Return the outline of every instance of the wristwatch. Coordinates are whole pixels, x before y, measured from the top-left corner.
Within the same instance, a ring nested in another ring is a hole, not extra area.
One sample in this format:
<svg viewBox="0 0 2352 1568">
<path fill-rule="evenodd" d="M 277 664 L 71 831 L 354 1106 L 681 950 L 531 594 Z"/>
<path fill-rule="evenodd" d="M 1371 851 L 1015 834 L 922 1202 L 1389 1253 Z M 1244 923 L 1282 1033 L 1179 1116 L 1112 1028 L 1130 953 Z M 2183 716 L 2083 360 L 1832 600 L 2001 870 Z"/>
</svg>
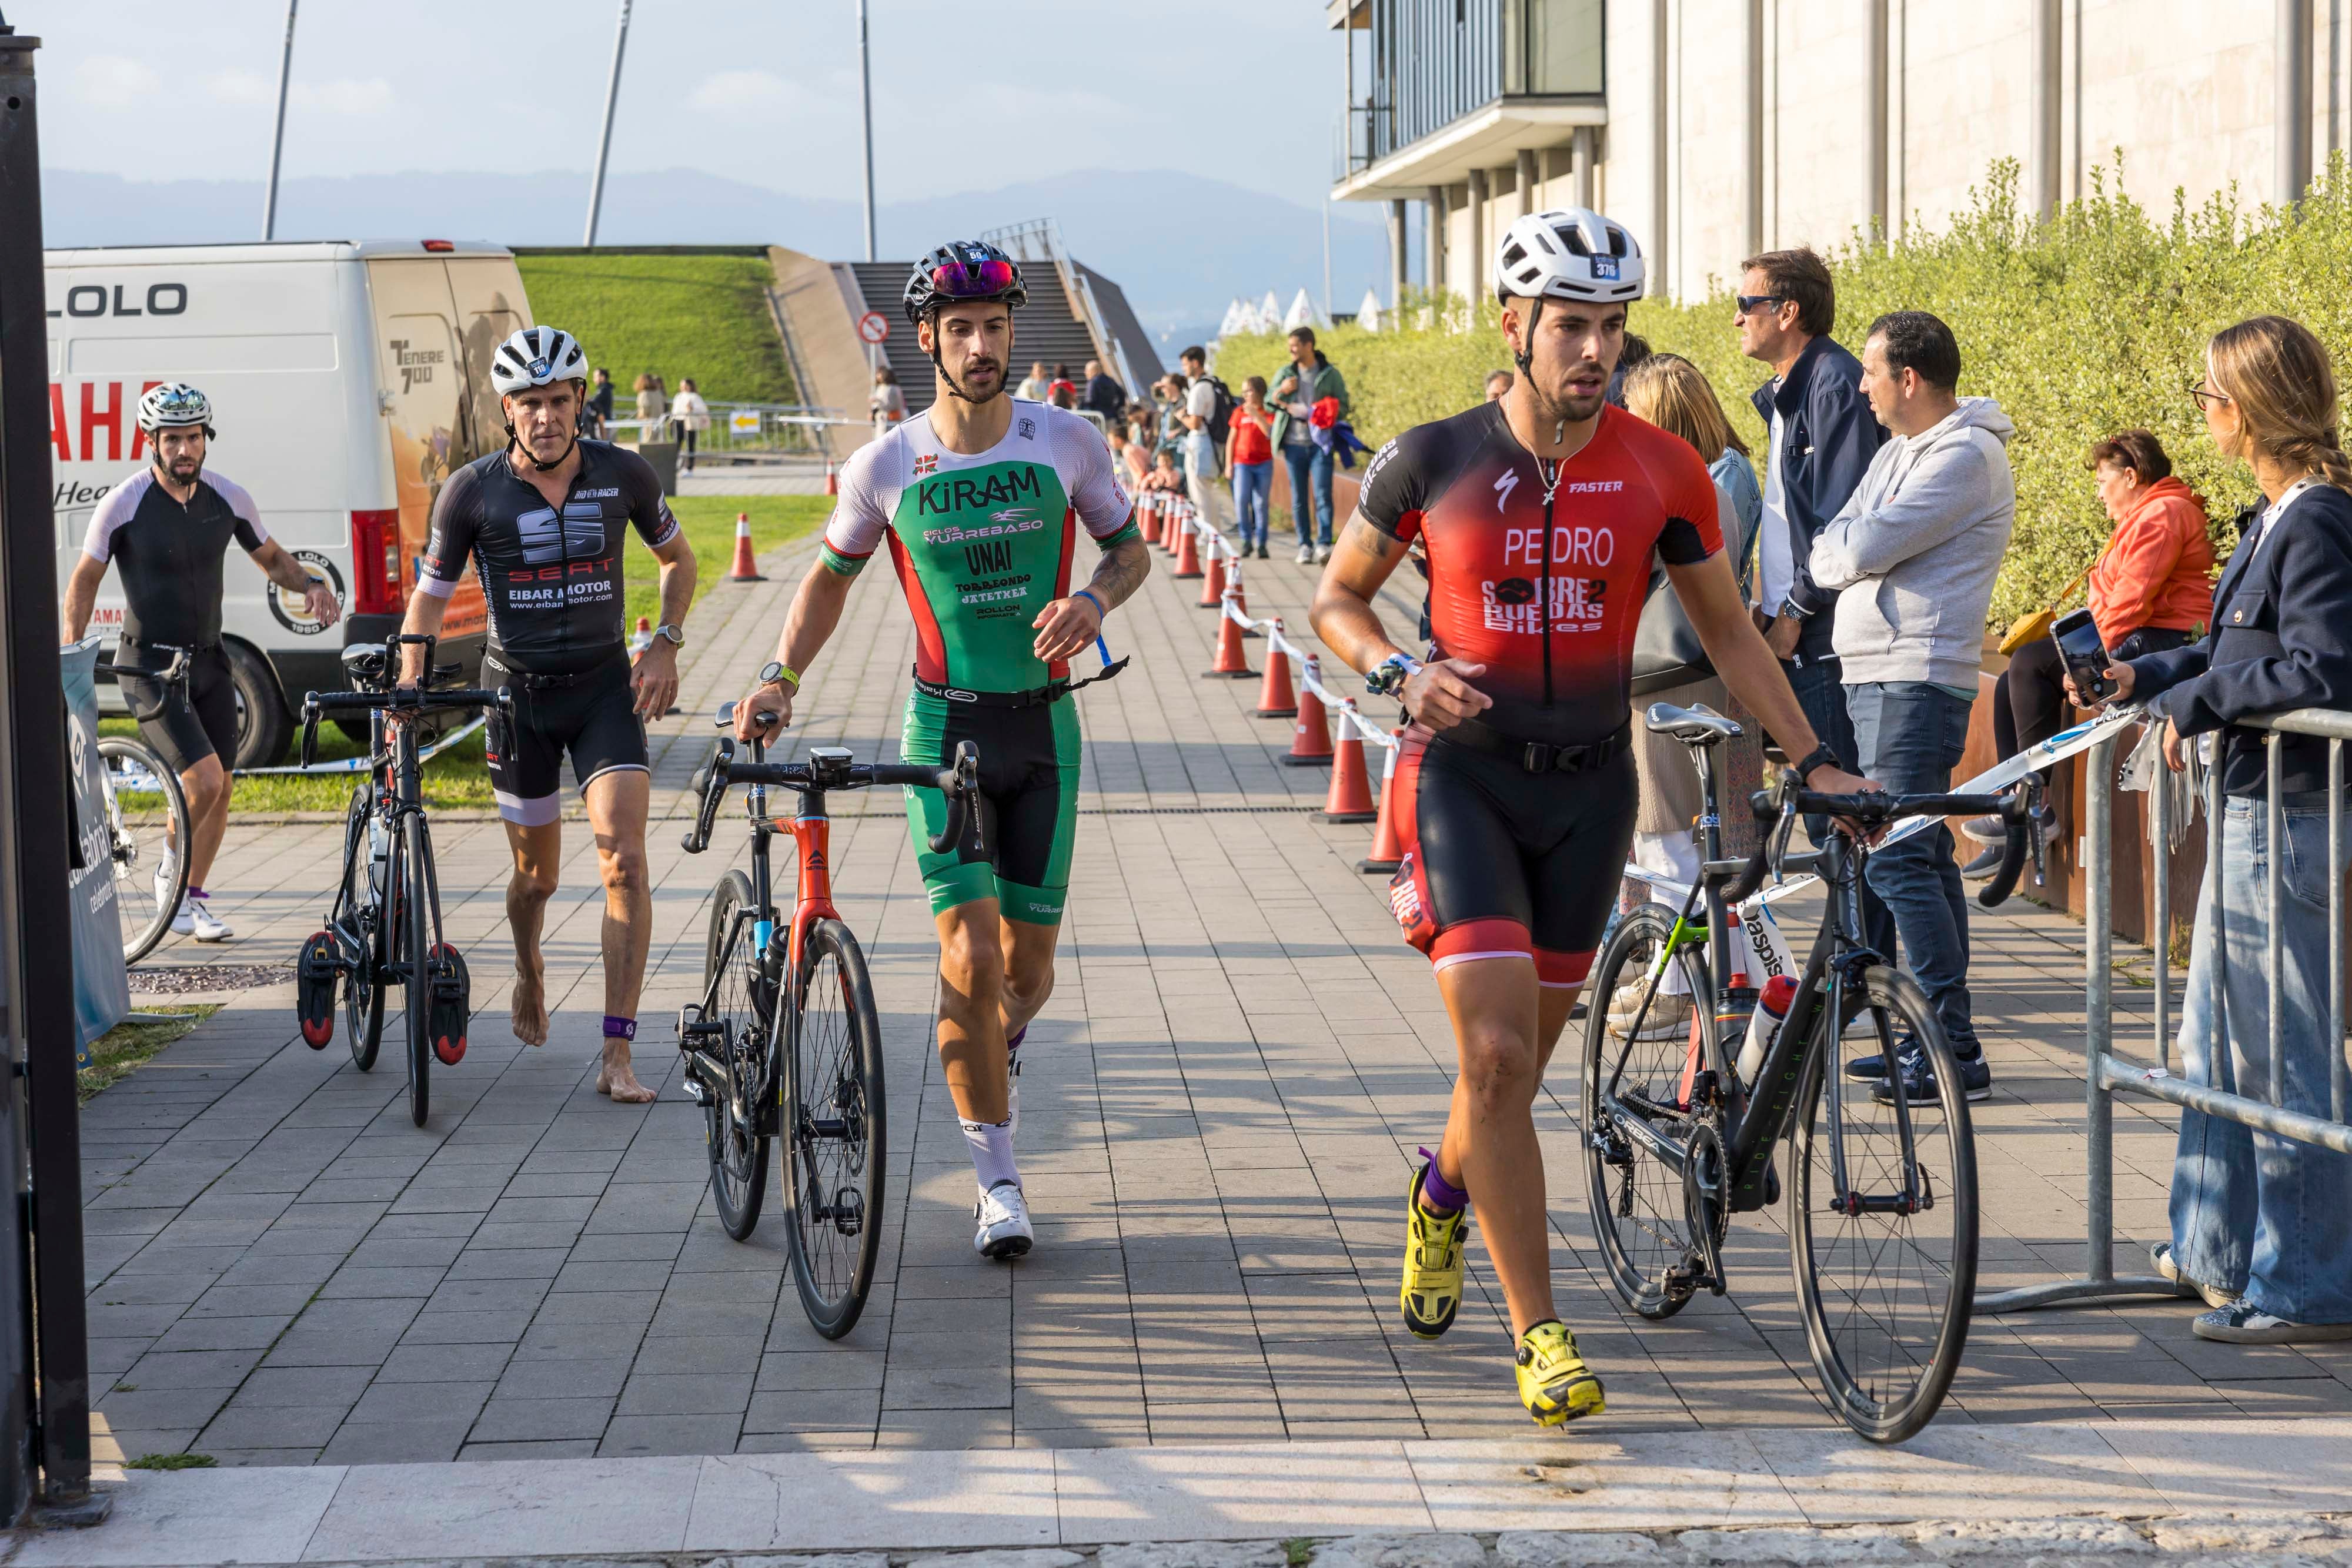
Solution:
<svg viewBox="0 0 2352 1568">
<path fill-rule="evenodd" d="M 1800 785 L 1808 787 L 1811 775 L 1822 767 L 1841 765 L 1839 756 L 1828 744 L 1822 744 L 1793 766 L 1792 770 Z"/>
<path fill-rule="evenodd" d="M 681 628 L 672 623 L 665 623 L 655 628 L 654 636 L 668 640 L 676 648 L 682 648 L 684 644 L 684 635 Z"/>
<path fill-rule="evenodd" d="M 1367 689 L 1376 695 L 1390 695 L 1400 691 L 1406 680 L 1423 667 L 1422 662 L 1399 652 L 1389 656 L 1365 676 Z"/>
<path fill-rule="evenodd" d="M 798 673 L 780 662 L 772 660 L 759 671 L 759 684 L 763 685 L 789 684 L 795 691 L 801 683 Z"/>
</svg>

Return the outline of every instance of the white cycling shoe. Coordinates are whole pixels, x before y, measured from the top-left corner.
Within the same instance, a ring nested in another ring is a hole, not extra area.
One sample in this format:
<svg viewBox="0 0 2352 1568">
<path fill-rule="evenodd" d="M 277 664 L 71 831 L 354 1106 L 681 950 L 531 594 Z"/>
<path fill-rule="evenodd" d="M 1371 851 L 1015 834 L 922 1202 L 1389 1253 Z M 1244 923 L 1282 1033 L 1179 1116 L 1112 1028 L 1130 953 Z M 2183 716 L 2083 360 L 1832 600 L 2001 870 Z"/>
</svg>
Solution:
<svg viewBox="0 0 2352 1568">
<path fill-rule="evenodd" d="M 189 922 L 184 934 L 190 934 L 198 943 L 216 943 L 231 939 L 236 934 L 229 925 L 211 912 L 205 900 L 191 894 L 183 901 L 180 915 Z M 181 919 L 174 917 L 173 931 L 182 931 Z"/>
<path fill-rule="evenodd" d="M 974 1249 L 984 1257 L 1001 1260 L 1019 1258 L 1030 1250 L 1034 1241 L 1034 1231 L 1020 1185 L 1010 1180 L 999 1182 L 981 1197 L 975 1207 L 976 1231 Z"/>
</svg>

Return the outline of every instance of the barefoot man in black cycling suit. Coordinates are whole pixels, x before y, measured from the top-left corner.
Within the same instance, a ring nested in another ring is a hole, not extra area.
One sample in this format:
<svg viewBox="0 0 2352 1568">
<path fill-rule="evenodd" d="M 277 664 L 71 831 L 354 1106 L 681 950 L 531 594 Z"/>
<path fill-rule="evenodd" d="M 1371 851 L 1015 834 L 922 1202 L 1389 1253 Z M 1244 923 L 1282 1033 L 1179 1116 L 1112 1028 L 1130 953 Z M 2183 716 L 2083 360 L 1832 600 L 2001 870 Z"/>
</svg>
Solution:
<svg viewBox="0 0 2352 1568">
<path fill-rule="evenodd" d="M 206 882 L 223 838 L 231 800 L 236 737 L 236 696 L 221 638 L 226 549 L 235 541 L 279 590 L 303 596 L 305 612 L 322 627 L 334 624 L 341 611 L 332 591 L 267 533 L 250 494 L 222 474 L 205 472 L 213 410 L 204 392 L 182 382 L 150 388 L 138 404 L 138 429 L 153 444 L 151 466 L 108 491 L 93 514 L 60 614 L 67 643 L 79 642 L 86 632 L 100 585 L 110 562 L 120 568 L 125 609 L 115 664 L 154 671 L 171 664 L 170 647 L 190 650 L 189 680 L 184 687 L 124 673 L 117 678 L 147 741 L 180 776 L 189 806 L 191 843 L 173 849 L 187 855 L 187 887 L 171 929 L 206 943 L 226 940 L 234 932 L 208 908 Z M 178 869 L 166 861 L 156 873 L 158 894 L 166 896 Z"/>
<path fill-rule="evenodd" d="M 646 1103 L 656 1097 L 633 1073 L 631 1044 L 649 942 L 652 912 L 645 848 L 649 797 L 649 758 L 642 719 L 667 713 L 677 687 L 676 658 L 697 575 L 695 556 L 664 500 L 656 472 L 635 453 L 577 436 L 588 372 L 582 349 L 565 331 L 540 326 L 516 332 L 494 354 L 492 371 L 512 442 L 451 475 L 436 498 L 427 557 L 402 630 L 437 632 L 456 582 L 472 560 L 485 594 L 491 627 L 481 685 L 512 688 L 513 716 L 489 718 L 488 770 L 515 862 L 506 903 L 518 960 L 511 1014 L 515 1037 L 534 1047 L 545 1042 L 550 1028 L 539 936 L 561 859 L 561 766 L 566 755 L 583 800 L 606 894 L 601 942 L 604 985 L 604 1047 L 595 1087 L 619 1103 Z M 623 525 L 634 528 L 660 564 L 660 625 L 649 649 L 632 663 L 625 645 Z M 417 676 L 422 650 L 409 649 L 405 674 Z"/>
<path fill-rule="evenodd" d="M 1615 901 L 1635 821 L 1636 789 L 1630 751 L 1629 663 L 1654 554 L 1727 685 L 1788 747 L 1816 789 L 1864 789 L 1814 737 L 1778 664 L 1746 612 L 1724 548 L 1714 484 L 1689 445 L 1603 402 L 1622 346 L 1628 303 L 1643 292 L 1643 259 L 1622 226 L 1580 208 L 1519 218 L 1501 243 L 1495 271 L 1503 331 L 1519 373 L 1502 399 L 1406 432 L 1378 453 L 1313 604 L 1315 631 L 1342 659 L 1401 697 L 1413 717 L 1393 779 L 1404 855 L 1390 897 L 1409 941 L 1430 956 L 1456 1034 L 1460 1069 L 1439 1151 L 1412 1180 L 1401 1309 L 1410 1332 L 1432 1339 L 1450 1327 L 1461 1299 L 1463 1238 L 1473 1202 L 1512 1320 L 1519 1394 L 1542 1426 L 1602 1411 L 1603 1395 L 1553 1306 L 1543 1163 L 1531 1105 Z M 1425 664 L 1389 639 L 1370 601 L 1417 538 L 1428 550 L 1431 644 Z"/>
</svg>

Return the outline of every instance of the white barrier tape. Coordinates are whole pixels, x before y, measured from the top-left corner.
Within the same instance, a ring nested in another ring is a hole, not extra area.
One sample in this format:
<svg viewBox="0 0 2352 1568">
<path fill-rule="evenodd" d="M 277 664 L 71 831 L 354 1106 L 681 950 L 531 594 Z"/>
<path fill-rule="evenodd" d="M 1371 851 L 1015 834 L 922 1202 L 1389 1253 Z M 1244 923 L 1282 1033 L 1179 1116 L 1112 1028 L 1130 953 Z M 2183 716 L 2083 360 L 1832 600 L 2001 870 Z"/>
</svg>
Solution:
<svg viewBox="0 0 2352 1568">
<path fill-rule="evenodd" d="M 329 775 L 356 773 L 366 770 L 371 763 L 368 757 L 355 757 L 312 764 L 309 767 L 292 766 L 236 769 L 236 777 L 270 775 Z M 440 753 L 482 728 L 487 721 L 484 717 L 478 717 L 419 751 L 419 763 L 428 762 Z"/>
</svg>

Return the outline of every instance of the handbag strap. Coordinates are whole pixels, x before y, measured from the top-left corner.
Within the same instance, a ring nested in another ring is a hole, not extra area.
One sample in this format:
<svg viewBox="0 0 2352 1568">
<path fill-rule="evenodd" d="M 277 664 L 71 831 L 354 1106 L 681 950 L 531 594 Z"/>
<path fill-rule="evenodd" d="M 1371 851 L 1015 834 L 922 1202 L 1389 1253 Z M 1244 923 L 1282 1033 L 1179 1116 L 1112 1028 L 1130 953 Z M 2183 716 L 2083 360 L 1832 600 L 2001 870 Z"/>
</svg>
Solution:
<svg viewBox="0 0 2352 1568">
<path fill-rule="evenodd" d="M 2108 538 L 2092 562 L 2066 584 L 2053 599 L 2048 608 L 2053 612 L 2072 597 L 2085 582 L 2103 559 L 2115 542 L 2116 535 L 2112 530 Z"/>
</svg>

